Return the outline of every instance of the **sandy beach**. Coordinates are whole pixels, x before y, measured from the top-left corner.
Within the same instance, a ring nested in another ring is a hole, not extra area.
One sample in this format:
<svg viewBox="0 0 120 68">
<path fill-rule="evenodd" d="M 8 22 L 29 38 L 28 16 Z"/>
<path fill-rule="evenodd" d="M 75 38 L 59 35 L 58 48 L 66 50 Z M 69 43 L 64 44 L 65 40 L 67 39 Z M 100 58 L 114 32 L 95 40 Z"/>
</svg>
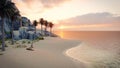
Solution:
<svg viewBox="0 0 120 68">
<path fill-rule="evenodd" d="M 67 40 L 58 38 L 46 37 L 45 40 L 41 40 L 35 43 L 34 44 L 34 51 L 29 51 L 25 49 L 27 48 L 14 48 L 11 46 L 9 46 L 6 50 L 3 55 L 0 55 L 0 68 L 85 68 L 85 65 L 81 62 L 74 61 L 69 57 L 68 57 L 64 54 L 67 49 L 74 47 L 80 44 L 80 41 L 72 40 Z M 31 45 L 26 46 L 28 47 Z"/>
</svg>

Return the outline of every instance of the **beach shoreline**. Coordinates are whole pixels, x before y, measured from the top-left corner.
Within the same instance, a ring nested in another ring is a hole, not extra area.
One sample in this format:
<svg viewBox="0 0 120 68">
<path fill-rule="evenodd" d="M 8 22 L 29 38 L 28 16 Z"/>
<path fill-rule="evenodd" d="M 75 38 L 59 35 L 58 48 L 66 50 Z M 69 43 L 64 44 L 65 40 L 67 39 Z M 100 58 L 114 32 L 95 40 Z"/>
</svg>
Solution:
<svg viewBox="0 0 120 68">
<path fill-rule="evenodd" d="M 94 36 L 92 40 L 87 39 L 83 41 L 82 42 L 80 45 L 69 49 L 65 52 L 67 56 L 72 58 L 73 62 L 74 60 L 79 61 L 85 63 L 87 68 L 120 68 L 120 58 L 119 60 L 120 56 L 120 51 L 119 53 L 120 48 L 119 45 L 120 47 L 120 42 L 118 37 L 120 37 L 116 35 L 108 36 L 104 35 L 105 36 L 101 37 L 94 38 Z"/>
</svg>

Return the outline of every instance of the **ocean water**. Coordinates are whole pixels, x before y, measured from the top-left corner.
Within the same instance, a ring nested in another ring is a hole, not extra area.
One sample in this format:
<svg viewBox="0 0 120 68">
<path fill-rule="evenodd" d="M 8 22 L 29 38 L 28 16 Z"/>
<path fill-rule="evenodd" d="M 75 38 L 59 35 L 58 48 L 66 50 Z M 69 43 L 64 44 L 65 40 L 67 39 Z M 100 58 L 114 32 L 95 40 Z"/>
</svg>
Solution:
<svg viewBox="0 0 120 68">
<path fill-rule="evenodd" d="M 61 38 L 68 39 L 82 40 L 86 40 L 97 37 L 99 39 L 98 37 L 102 38 L 106 37 L 110 38 L 109 37 L 115 36 L 113 37 L 118 38 L 116 37 L 120 38 L 120 31 L 55 31 L 53 32 L 61 37 Z"/>
<path fill-rule="evenodd" d="M 85 63 L 87 66 L 87 68 L 120 68 L 120 31 L 56 31 L 58 32 L 54 32 L 62 38 L 67 39 L 73 39 L 81 41 L 81 44 L 79 46 L 71 48 L 66 51 L 67 56 L 71 57 L 72 58 L 77 60 L 78 61 Z"/>
</svg>

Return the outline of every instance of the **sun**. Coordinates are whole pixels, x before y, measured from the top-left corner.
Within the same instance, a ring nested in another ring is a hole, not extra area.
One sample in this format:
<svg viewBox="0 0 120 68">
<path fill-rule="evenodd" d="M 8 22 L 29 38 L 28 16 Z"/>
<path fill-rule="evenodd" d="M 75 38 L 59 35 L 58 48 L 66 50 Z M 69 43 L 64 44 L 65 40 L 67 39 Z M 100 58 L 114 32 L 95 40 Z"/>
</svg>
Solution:
<svg viewBox="0 0 120 68">
<path fill-rule="evenodd" d="M 62 26 L 59 27 L 59 29 L 65 29 L 66 27 L 62 25 Z"/>
</svg>

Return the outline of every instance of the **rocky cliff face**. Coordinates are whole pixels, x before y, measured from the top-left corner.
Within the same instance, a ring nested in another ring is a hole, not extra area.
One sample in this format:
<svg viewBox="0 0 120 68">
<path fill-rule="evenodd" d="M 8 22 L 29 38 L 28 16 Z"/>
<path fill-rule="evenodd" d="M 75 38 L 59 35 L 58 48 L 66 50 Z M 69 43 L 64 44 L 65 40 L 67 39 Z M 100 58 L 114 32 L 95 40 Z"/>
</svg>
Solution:
<svg viewBox="0 0 120 68">
<path fill-rule="evenodd" d="M 19 20 L 15 20 L 17 21 L 11 22 L 9 19 L 5 19 L 4 26 L 5 24 L 5 29 L 4 27 L 5 33 L 5 37 L 7 38 L 11 38 L 11 34 L 12 24 L 13 22 L 13 27 L 14 31 L 13 30 L 14 40 L 27 39 L 32 40 L 36 38 L 38 38 L 42 36 L 41 33 L 41 30 L 37 30 L 36 34 L 35 31 L 35 27 L 31 24 L 30 20 L 25 17 L 22 17 L 22 27 L 19 25 L 21 25 L 21 21 Z M 58 36 L 47 31 L 42 31 L 42 33 L 45 33 L 42 35 L 47 36 L 49 36 L 51 33 L 51 36 Z M 0 41 L 2 37 L 1 34 L 2 36 L 1 30 L 1 23 L 0 25 Z M 0 23 L 2 22 L 0 18 Z"/>
<path fill-rule="evenodd" d="M 11 37 L 11 24 L 12 22 L 10 20 L 6 19 L 4 21 L 5 23 L 4 24 L 5 28 L 4 28 L 6 36 L 7 37 Z M 1 33 L 2 35 L 1 31 L 2 29 L 1 26 L 3 25 L 0 24 L 0 40 L 1 38 Z M 0 23 L 2 22 L 0 18 Z"/>
<path fill-rule="evenodd" d="M 4 21 L 4 23 L 5 29 L 4 27 L 5 33 L 5 37 L 7 38 L 11 38 L 11 33 L 12 23 L 13 23 L 13 27 L 14 31 L 16 31 L 20 32 L 20 29 L 19 31 L 21 22 L 20 20 L 17 20 L 13 22 L 12 21 L 6 18 Z M 22 26 L 27 27 L 30 29 L 33 29 L 33 27 L 30 22 L 30 20 L 25 17 L 22 17 Z M 1 34 L 2 36 L 1 30 L 1 26 L 3 25 L 0 24 L 0 40 L 1 38 Z M 2 22 L 0 17 L 0 23 Z"/>
</svg>

